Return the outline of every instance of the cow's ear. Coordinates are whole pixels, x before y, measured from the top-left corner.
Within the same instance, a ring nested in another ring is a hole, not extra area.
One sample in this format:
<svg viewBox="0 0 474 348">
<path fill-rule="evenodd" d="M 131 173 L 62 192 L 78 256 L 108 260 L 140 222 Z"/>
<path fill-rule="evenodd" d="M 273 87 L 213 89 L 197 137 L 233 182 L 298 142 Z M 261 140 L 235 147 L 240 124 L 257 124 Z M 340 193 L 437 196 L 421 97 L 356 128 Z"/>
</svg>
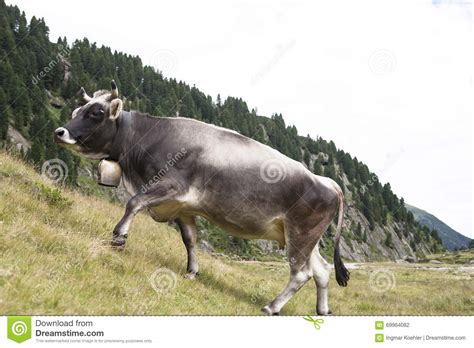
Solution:
<svg viewBox="0 0 474 348">
<path fill-rule="evenodd" d="M 115 98 L 110 104 L 110 114 L 109 118 L 112 119 L 117 119 L 120 115 L 122 111 L 123 107 L 123 103 L 121 99 Z"/>
</svg>

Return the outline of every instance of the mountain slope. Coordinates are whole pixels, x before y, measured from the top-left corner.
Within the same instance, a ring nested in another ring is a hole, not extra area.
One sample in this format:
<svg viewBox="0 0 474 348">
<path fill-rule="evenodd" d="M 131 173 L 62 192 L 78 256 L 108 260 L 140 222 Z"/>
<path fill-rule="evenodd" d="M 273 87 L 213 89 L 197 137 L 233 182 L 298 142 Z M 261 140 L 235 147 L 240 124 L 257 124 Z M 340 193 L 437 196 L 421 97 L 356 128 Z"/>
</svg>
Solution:
<svg viewBox="0 0 474 348">
<path fill-rule="evenodd" d="M 277 295 L 287 283 L 289 271 L 288 262 L 243 262 L 198 251 L 200 275 L 193 281 L 183 278 L 186 271 L 186 252 L 179 233 L 165 224 L 159 224 L 144 214 L 138 214 L 133 222 L 125 251 L 119 252 L 111 249 L 109 245 L 114 226 L 123 214 L 123 208 L 103 198 L 88 196 L 66 187 L 58 187 L 35 172 L 32 166 L 0 150 L 0 249 L 0 315 L 25 314 L 44 315 L 261 315 L 260 309 Z M 360 269 L 352 269 L 348 288 L 338 287 L 332 270 L 329 288 L 329 303 L 333 312 L 338 315 L 473 315 L 474 303 L 470 299 L 474 286 L 467 270 L 419 270 L 417 265 L 378 263 L 365 265 Z M 282 315 L 305 315 L 315 313 L 315 287 L 312 278 L 283 309 Z M 387 290 L 385 279 L 389 275 L 397 282 Z M 449 286 L 438 286 L 444 282 L 449 282 Z"/>
<path fill-rule="evenodd" d="M 343 188 L 348 207 L 346 211 L 342 253 L 345 258 L 359 261 L 368 260 L 396 259 L 416 255 L 421 256 L 441 249 L 440 239 L 435 231 L 421 227 L 407 210 L 403 200 L 392 191 L 389 183 L 381 183 L 365 164 L 341 149 L 332 141 L 326 141 L 320 137 L 300 136 L 295 126 L 287 126 L 281 113 L 268 117 L 258 115 L 255 109 L 249 109 L 247 103 L 240 98 L 229 97 L 222 101 L 219 95 L 215 100 L 195 87 L 172 78 L 166 78 L 153 67 L 143 65 L 140 58 L 120 52 L 114 52 L 108 47 L 99 47 L 85 39 L 69 44 L 66 38 L 60 38 L 57 43 L 50 42 L 48 35 L 49 30 L 43 19 L 32 18 L 29 24 L 25 15 L 15 6 L 7 6 L 0 0 L 0 121 L 0 146 L 10 146 L 13 141 L 9 128 L 18 131 L 31 145 L 24 157 L 40 168 L 47 160 L 59 158 L 67 164 L 68 172 L 66 180 L 71 186 L 81 188 L 91 178 L 82 174 L 93 170 L 84 170 L 86 166 L 92 167 L 91 163 L 56 145 L 52 137 L 53 130 L 68 120 L 73 109 L 83 102 L 76 95 L 82 85 L 90 93 L 100 89 L 109 88 L 111 79 L 115 79 L 122 94 L 125 110 L 134 109 L 160 116 L 173 116 L 177 114 L 225 127 L 273 147 L 289 157 L 301 162 L 314 173 L 332 178 Z M 220 251 L 250 258 L 267 248 L 254 242 L 233 239 L 217 228 L 201 224 L 201 233 Z M 333 225 L 324 236 L 324 254 L 331 255 L 334 230 Z M 325 115 L 314 115 L 322 119 Z"/>
<path fill-rule="evenodd" d="M 416 221 L 430 229 L 436 229 L 442 241 L 443 245 L 446 249 L 451 250 L 468 247 L 469 243 L 471 239 L 467 237 L 456 231 L 440 220 L 435 216 L 423 210 L 413 206 L 407 204 L 406 206 L 409 211 L 413 213 Z"/>
</svg>

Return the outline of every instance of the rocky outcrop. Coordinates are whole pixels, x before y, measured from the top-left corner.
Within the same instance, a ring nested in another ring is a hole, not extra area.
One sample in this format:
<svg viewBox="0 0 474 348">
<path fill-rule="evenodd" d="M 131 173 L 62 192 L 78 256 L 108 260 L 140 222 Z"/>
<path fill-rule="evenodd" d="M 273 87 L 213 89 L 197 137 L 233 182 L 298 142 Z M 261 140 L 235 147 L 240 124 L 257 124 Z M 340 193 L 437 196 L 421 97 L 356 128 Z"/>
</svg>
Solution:
<svg viewBox="0 0 474 348">
<path fill-rule="evenodd" d="M 11 126 L 8 127 L 7 135 L 9 142 L 14 145 L 17 150 L 22 152 L 25 153 L 31 148 L 31 142 L 24 137 L 20 132 Z"/>
</svg>

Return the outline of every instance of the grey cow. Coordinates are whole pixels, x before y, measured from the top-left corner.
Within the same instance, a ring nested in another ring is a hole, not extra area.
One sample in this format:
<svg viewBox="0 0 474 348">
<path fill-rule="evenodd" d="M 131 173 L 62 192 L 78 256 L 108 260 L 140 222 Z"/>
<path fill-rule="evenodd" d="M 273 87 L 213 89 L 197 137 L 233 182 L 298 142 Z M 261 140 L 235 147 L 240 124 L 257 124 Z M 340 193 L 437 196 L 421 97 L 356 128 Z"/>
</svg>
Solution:
<svg viewBox="0 0 474 348">
<path fill-rule="evenodd" d="M 233 235 L 249 239 L 263 239 L 277 241 L 281 247 L 287 246 L 290 269 L 289 282 L 282 292 L 261 310 L 268 314 L 276 314 L 312 276 L 317 286 L 317 314 L 322 315 L 330 314 L 328 303 L 329 264 L 319 254 L 319 241 L 338 211 L 337 231 L 334 242 L 334 259 L 336 278 L 339 285 L 346 286 L 350 276 L 339 255 L 339 243 L 343 218 L 343 192 L 333 180 L 313 174 L 300 163 L 267 146 L 233 131 L 188 118 L 176 118 L 154 117 L 134 111 L 125 111 L 114 81 L 111 89 L 98 91 L 91 98 L 82 90 L 86 104 L 73 112 L 72 119 L 62 127 L 55 130 L 55 141 L 91 159 L 113 159 L 119 161 L 124 185 L 132 197 L 126 205 L 125 213 L 113 231 L 112 246 L 124 247 L 132 219 L 141 209 L 147 209 L 152 217 L 158 222 L 175 221 L 179 226 L 188 256 L 187 277 L 192 279 L 199 273 L 196 252 L 196 216 L 202 216 Z"/>
</svg>

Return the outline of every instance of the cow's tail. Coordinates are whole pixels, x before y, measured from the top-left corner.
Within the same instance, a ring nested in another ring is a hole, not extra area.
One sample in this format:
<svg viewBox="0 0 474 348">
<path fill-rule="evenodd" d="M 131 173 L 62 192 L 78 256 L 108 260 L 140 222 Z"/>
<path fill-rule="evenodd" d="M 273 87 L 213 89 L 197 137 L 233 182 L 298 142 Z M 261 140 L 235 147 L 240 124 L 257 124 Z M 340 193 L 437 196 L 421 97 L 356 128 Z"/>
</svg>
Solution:
<svg viewBox="0 0 474 348">
<path fill-rule="evenodd" d="M 349 272 L 344 265 L 340 255 L 340 251 L 339 246 L 342 229 L 343 220 L 344 212 L 344 196 L 341 189 L 337 187 L 339 203 L 337 229 L 336 234 L 334 240 L 334 263 L 336 279 L 338 284 L 343 287 L 347 286 L 348 281 L 350 277 L 350 273 Z"/>
</svg>

